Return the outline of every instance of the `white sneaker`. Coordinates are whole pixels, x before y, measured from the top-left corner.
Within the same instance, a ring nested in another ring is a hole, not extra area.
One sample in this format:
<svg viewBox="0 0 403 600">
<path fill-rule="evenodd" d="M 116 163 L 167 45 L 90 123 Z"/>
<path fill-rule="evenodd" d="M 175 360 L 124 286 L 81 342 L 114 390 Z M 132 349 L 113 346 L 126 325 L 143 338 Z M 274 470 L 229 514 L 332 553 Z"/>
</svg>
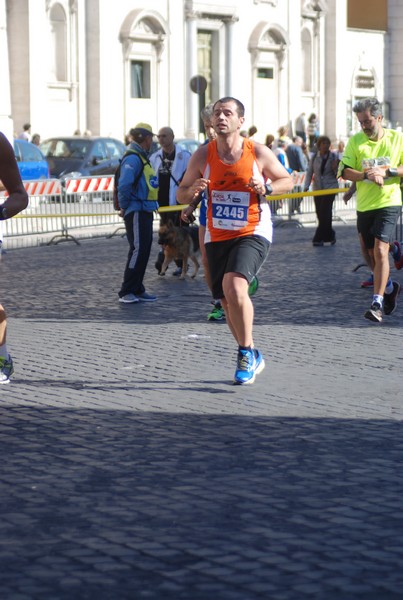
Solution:
<svg viewBox="0 0 403 600">
<path fill-rule="evenodd" d="M 123 296 L 124 297 L 119 297 L 119 302 L 126 303 L 138 303 L 139 301 L 139 299 L 134 294 L 130 293 Z"/>
</svg>

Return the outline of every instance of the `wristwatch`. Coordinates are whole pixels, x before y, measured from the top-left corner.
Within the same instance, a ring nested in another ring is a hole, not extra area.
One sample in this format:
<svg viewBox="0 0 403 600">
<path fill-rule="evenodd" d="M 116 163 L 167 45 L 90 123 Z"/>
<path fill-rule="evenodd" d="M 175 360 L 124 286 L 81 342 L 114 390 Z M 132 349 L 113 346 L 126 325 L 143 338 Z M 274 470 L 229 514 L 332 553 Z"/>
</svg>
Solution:
<svg viewBox="0 0 403 600">
<path fill-rule="evenodd" d="M 368 179 L 368 175 L 366 171 L 364 171 L 363 176 L 363 180 L 364 180 Z"/>
<path fill-rule="evenodd" d="M 272 194 L 273 190 L 270 184 L 265 183 L 265 195 L 268 196 Z"/>
<path fill-rule="evenodd" d="M 388 168 L 386 171 L 386 175 L 389 177 L 399 177 L 398 170 L 395 168 Z"/>
</svg>

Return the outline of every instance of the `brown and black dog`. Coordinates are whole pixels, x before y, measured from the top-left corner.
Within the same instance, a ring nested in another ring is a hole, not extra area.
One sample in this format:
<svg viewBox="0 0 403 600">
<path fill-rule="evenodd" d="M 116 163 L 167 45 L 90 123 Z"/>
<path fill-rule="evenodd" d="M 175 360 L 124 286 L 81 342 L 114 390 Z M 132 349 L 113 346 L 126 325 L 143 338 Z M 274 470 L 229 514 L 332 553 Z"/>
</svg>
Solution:
<svg viewBox="0 0 403 600">
<path fill-rule="evenodd" d="M 183 262 L 180 279 L 184 279 L 188 266 L 188 258 L 192 261 L 195 268 L 194 272 L 191 276 L 193 279 L 197 275 L 200 265 L 197 259 L 196 255 L 199 251 L 198 246 L 198 227 L 178 227 L 173 225 L 170 220 L 168 223 L 160 227 L 159 231 L 158 244 L 162 246 L 164 253 L 164 260 L 159 275 L 164 276 L 169 265 L 174 259 L 181 259 Z"/>
</svg>

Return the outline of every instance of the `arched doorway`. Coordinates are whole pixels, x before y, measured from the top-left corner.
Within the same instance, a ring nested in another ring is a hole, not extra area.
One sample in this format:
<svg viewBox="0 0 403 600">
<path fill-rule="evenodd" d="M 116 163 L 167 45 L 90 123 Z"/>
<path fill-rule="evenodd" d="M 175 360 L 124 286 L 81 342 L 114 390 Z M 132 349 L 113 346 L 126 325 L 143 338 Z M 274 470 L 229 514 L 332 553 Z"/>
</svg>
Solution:
<svg viewBox="0 0 403 600">
<path fill-rule="evenodd" d="M 348 134 L 355 133 L 361 129 L 352 109 L 353 109 L 355 102 L 361 99 L 369 97 L 378 97 L 378 88 L 375 70 L 369 65 L 365 64 L 365 57 L 361 57 L 359 63 L 356 67 L 353 73 L 351 91 L 351 101 L 348 102 L 347 109 L 347 130 Z"/>
<path fill-rule="evenodd" d="M 251 118 L 258 131 L 256 138 L 263 143 L 268 132 L 276 136 L 278 127 L 287 122 L 287 103 L 282 103 L 282 97 L 285 98 L 286 88 L 286 83 L 283 79 L 283 70 L 288 40 L 287 34 L 280 26 L 261 22 L 252 33 L 249 44 L 249 50 L 251 54 L 252 68 L 252 93 L 253 105 Z"/>
<path fill-rule="evenodd" d="M 119 38 L 122 45 L 123 62 L 124 100 L 124 131 L 126 132 L 139 120 L 149 122 L 155 125 L 158 118 L 158 111 L 160 95 L 164 97 L 166 90 L 166 85 L 162 76 L 161 64 L 165 39 L 168 32 L 168 25 L 157 12 L 140 9 L 135 9 L 130 12 L 125 19 L 120 30 Z"/>
</svg>

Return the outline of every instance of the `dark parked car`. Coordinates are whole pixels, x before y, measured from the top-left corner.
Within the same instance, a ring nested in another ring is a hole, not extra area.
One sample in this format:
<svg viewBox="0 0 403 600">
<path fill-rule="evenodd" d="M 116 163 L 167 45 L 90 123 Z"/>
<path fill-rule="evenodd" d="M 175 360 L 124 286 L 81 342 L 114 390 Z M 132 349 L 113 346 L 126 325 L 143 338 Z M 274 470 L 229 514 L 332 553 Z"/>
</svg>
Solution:
<svg viewBox="0 0 403 600">
<path fill-rule="evenodd" d="M 13 142 L 15 156 L 22 180 L 26 180 L 49 179 L 49 166 L 44 156 L 39 148 L 35 145 L 29 142 L 19 139 L 15 139 Z"/>
<path fill-rule="evenodd" d="M 88 176 L 95 176 L 109 174 L 114 174 L 126 149 L 124 143 L 116 139 L 105 137 L 83 137 L 74 136 L 68 137 L 49 138 L 41 143 L 40 147 L 48 162 L 51 176 L 56 178 Z"/>
</svg>

